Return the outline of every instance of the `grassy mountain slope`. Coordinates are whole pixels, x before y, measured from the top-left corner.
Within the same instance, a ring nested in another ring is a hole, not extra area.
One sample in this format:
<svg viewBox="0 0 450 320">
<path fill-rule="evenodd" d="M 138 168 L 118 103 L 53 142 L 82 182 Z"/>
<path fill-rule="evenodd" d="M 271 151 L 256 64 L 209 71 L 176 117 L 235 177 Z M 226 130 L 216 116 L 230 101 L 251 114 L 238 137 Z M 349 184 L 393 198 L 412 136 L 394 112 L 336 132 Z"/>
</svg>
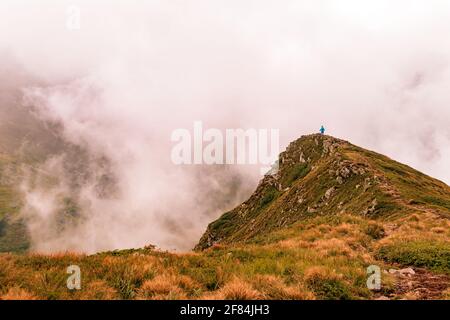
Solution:
<svg viewBox="0 0 450 320">
<path fill-rule="evenodd" d="M 349 214 L 314 217 L 296 222 L 292 225 L 255 238 L 247 243 L 219 244 L 199 252 L 180 253 L 164 252 L 150 248 L 107 252 L 89 256 L 71 253 L 49 255 L 39 254 L 20 255 L 14 254 L 0 254 L 0 299 L 264 299 L 375 299 L 382 296 L 392 299 L 450 299 L 450 248 L 448 241 L 450 234 L 450 225 L 447 219 L 426 212 L 418 212 L 410 216 L 398 218 L 396 222 L 384 222 Z M 80 266 L 82 274 L 82 290 L 67 290 L 67 267 L 74 264 Z M 381 291 L 372 291 L 367 288 L 367 268 L 371 265 L 378 265 L 382 271 Z M 414 276 L 386 272 L 390 269 L 399 269 L 406 266 L 414 268 Z"/>
<path fill-rule="evenodd" d="M 47 155 L 52 153 L 57 148 L 61 145 L 58 140 L 44 124 L 37 120 L 27 108 L 17 106 L 17 97 L 6 94 L 0 98 L 0 215 L 0 252 L 17 251 L 21 251 L 26 250 L 29 246 L 29 241 L 26 227 L 24 222 L 18 216 L 21 201 L 18 188 L 21 181 L 21 168 L 24 166 L 31 166 L 44 160 Z"/>
<path fill-rule="evenodd" d="M 64 141 L 61 129 L 58 124 L 43 121 L 33 113 L 33 109 L 18 102 L 20 95 L 9 92 L 0 97 L 0 252 L 14 252 L 28 250 L 30 243 L 30 237 L 23 216 L 18 215 L 23 199 L 21 199 L 20 185 L 24 182 L 24 176 L 28 177 L 30 181 L 40 181 L 36 186 L 43 188 L 49 188 L 57 184 L 60 178 L 57 174 L 42 168 L 46 161 L 55 156 L 64 156 L 64 172 L 68 177 L 70 192 L 61 196 L 60 214 L 54 216 L 55 221 L 51 221 L 56 228 L 74 216 L 78 214 L 76 204 L 73 200 L 81 186 L 86 184 L 88 179 L 92 178 L 95 174 L 90 167 L 94 162 L 103 164 L 96 167 L 95 173 L 103 172 L 100 168 L 105 168 L 109 165 L 106 160 L 89 158 L 87 151 L 80 147 Z M 96 186 L 99 193 L 106 192 L 109 181 L 105 174 Z"/>
<path fill-rule="evenodd" d="M 309 135 L 292 142 L 284 153 L 280 155 L 278 174 L 265 176 L 251 197 L 241 205 L 212 222 L 198 244 L 196 249 L 204 249 L 216 243 L 230 243 L 249 240 L 257 236 L 292 224 L 297 221 L 311 217 L 349 213 L 364 217 L 382 219 L 392 219 L 416 211 L 431 211 L 445 217 L 450 217 L 450 187 L 407 166 L 379 154 L 361 148 L 344 141 L 329 136 Z"/>
<path fill-rule="evenodd" d="M 328 136 L 313 135 L 303 137 L 293 143 L 281 154 L 278 175 L 266 176 L 250 199 L 212 223 L 194 251 L 185 253 L 164 252 L 151 247 L 101 253 L 89 256 L 75 253 L 46 254 L 0 254 L 0 299 L 305 299 L 450 299 L 450 250 L 449 187 L 443 183 L 383 156 Z M 73 291 L 66 288 L 67 267 L 74 264 L 80 266 L 82 274 L 82 289 Z M 367 268 L 371 265 L 379 266 L 382 271 L 381 290 L 375 291 L 367 289 Z"/>
<path fill-rule="evenodd" d="M 12 156 L 0 153 L 0 252 L 17 251 L 23 251 L 29 247 L 27 232 L 24 222 L 17 218 L 17 214 L 20 209 L 20 198 L 16 189 L 17 180 L 13 177 L 17 177 L 18 164 L 16 159 Z"/>
</svg>

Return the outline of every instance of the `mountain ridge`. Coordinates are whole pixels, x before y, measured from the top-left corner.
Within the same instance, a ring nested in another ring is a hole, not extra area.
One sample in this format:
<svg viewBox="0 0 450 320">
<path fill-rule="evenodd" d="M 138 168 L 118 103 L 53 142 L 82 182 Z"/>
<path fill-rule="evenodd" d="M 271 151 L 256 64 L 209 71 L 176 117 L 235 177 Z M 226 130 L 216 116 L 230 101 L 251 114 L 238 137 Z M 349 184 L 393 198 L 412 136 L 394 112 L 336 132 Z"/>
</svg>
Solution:
<svg viewBox="0 0 450 320">
<path fill-rule="evenodd" d="M 197 251 L 207 248 L 217 243 L 229 243 L 249 240 L 259 234 L 290 225 L 299 220 L 314 216 L 349 213 L 371 218 L 389 218 L 418 210 L 433 211 L 446 217 L 450 217 L 450 187 L 440 181 L 378 153 L 361 148 L 344 140 L 321 134 L 304 135 L 288 145 L 287 149 L 279 155 L 279 169 L 277 173 L 265 176 L 249 199 L 211 223 L 195 248 Z"/>
</svg>

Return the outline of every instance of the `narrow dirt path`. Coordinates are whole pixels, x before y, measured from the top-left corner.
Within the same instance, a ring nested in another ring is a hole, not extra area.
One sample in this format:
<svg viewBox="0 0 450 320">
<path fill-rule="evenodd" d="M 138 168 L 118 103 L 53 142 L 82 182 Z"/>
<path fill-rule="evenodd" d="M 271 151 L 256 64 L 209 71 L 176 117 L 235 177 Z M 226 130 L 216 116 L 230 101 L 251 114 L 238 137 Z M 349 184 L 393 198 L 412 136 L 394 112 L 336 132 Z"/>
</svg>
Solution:
<svg viewBox="0 0 450 320">
<path fill-rule="evenodd" d="M 443 274 L 436 274 L 422 268 L 407 268 L 398 270 L 394 273 L 395 281 L 394 290 L 390 293 L 384 296 L 380 294 L 375 297 L 379 300 L 404 299 L 431 300 L 443 298 L 444 291 L 450 288 L 450 276 Z M 412 269 L 414 273 L 405 272 L 403 273 L 398 271 Z"/>
</svg>

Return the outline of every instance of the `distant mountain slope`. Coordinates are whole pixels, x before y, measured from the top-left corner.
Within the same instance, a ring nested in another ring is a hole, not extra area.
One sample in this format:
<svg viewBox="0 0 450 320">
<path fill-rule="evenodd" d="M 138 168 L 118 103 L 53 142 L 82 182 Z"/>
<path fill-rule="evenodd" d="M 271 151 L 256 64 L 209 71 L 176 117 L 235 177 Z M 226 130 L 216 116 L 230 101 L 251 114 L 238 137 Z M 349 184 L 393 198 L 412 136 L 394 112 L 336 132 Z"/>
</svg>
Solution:
<svg viewBox="0 0 450 320">
<path fill-rule="evenodd" d="M 24 168 L 31 169 L 38 166 L 51 156 L 67 148 L 62 138 L 58 136 L 56 126 L 42 121 L 34 115 L 31 108 L 22 105 L 20 101 L 21 94 L 15 90 L 6 90 L 2 83 L 0 90 L 3 94 L 0 97 L 0 252 L 11 251 L 23 251 L 29 247 L 29 237 L 25 223 L 18 215 L 21 205 L 21 198 L 19 189 L 22 182 Z"/>
<path fill-rule="evenodd" d="M 278 172 L 273 175 L 266 175 L 250 198 L 236 208 L 226 213 L 208 226 L 196 249 L 204 249 L 216 243 L 232 243 L 251 239 L 257 236 L 292 224 L 297 221 L 310 217 L 348 213 L 369 218 L 387 218 L 392 219 L 413 211 L 429 211 L 444 217 L 450 218 L 450 187 L 444 183 L 380 154 L 360 148 L 345 141 L 324 135 L 315 134 L 304 136 L 290 144 L 285 152 L 280 154 Z"/>
<path fill-rule="evenodd" d="M 16 188 L 17 186 L 17 177 L 18 164 L 17 159 L 9 155 L 0 153 L 0 252 L 11 251 L 21 251 L 29 247 L 27 233 L 24 223 L 16 217 L 20 207 L 20 198 Z"/>
</svg>

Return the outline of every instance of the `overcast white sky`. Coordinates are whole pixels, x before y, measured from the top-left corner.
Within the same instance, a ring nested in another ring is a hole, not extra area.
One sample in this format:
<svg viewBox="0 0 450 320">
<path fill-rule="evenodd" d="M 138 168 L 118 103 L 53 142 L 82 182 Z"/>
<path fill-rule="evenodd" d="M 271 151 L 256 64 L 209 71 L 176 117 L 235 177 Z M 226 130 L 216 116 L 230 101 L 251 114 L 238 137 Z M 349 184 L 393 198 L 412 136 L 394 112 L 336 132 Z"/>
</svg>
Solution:
<svg viewBox="0 0 450 320">
<path fill-rule="evenodd" d="M 3 0 L 0 4 L 0 50 L 21 65 L 30 75 L 46 81 L 49 85 L 30 91 L 48 118 L 56 119 L 65 124 L 67 138 L 73 142 L 88 141 L 92 149 L 101 149 L 114 159 L 123 184 L 129 186 L 126 204 L 140 212 L 173 211 L 173 191 L 178 192 L 180 205 L 190 209 L 184 215 L 196 216 L 191 193 L 182 194 L 183 189 L 195 189 L 196 179 L 170 168 L 170 133 L 176 128 L 191 128 L 194 120 L 201 120 L 206 127 L 231 128 L 280 128 L 282 148 L 300 135 L 315 132 L 324 123 L 328 133 L 389 156 L 450 184 L 450 71 L 450 1 L 400 0 L 278 1 L 272 0 L 176 1 L 33 1 Z M 80 30 L 67 30 L 67 9 L 71 4 L 80 7 Z M 255 185 L 259 176 L 242 167 L 242 176 Z M 191 233 L 198 237 L 208 220 L 200 220 Z M 129 245 L 140 245 L 142 240 L 130 239 Z M 163 237 L 157 235 L 153 241 L 164 243 Z"/>
</svg>

